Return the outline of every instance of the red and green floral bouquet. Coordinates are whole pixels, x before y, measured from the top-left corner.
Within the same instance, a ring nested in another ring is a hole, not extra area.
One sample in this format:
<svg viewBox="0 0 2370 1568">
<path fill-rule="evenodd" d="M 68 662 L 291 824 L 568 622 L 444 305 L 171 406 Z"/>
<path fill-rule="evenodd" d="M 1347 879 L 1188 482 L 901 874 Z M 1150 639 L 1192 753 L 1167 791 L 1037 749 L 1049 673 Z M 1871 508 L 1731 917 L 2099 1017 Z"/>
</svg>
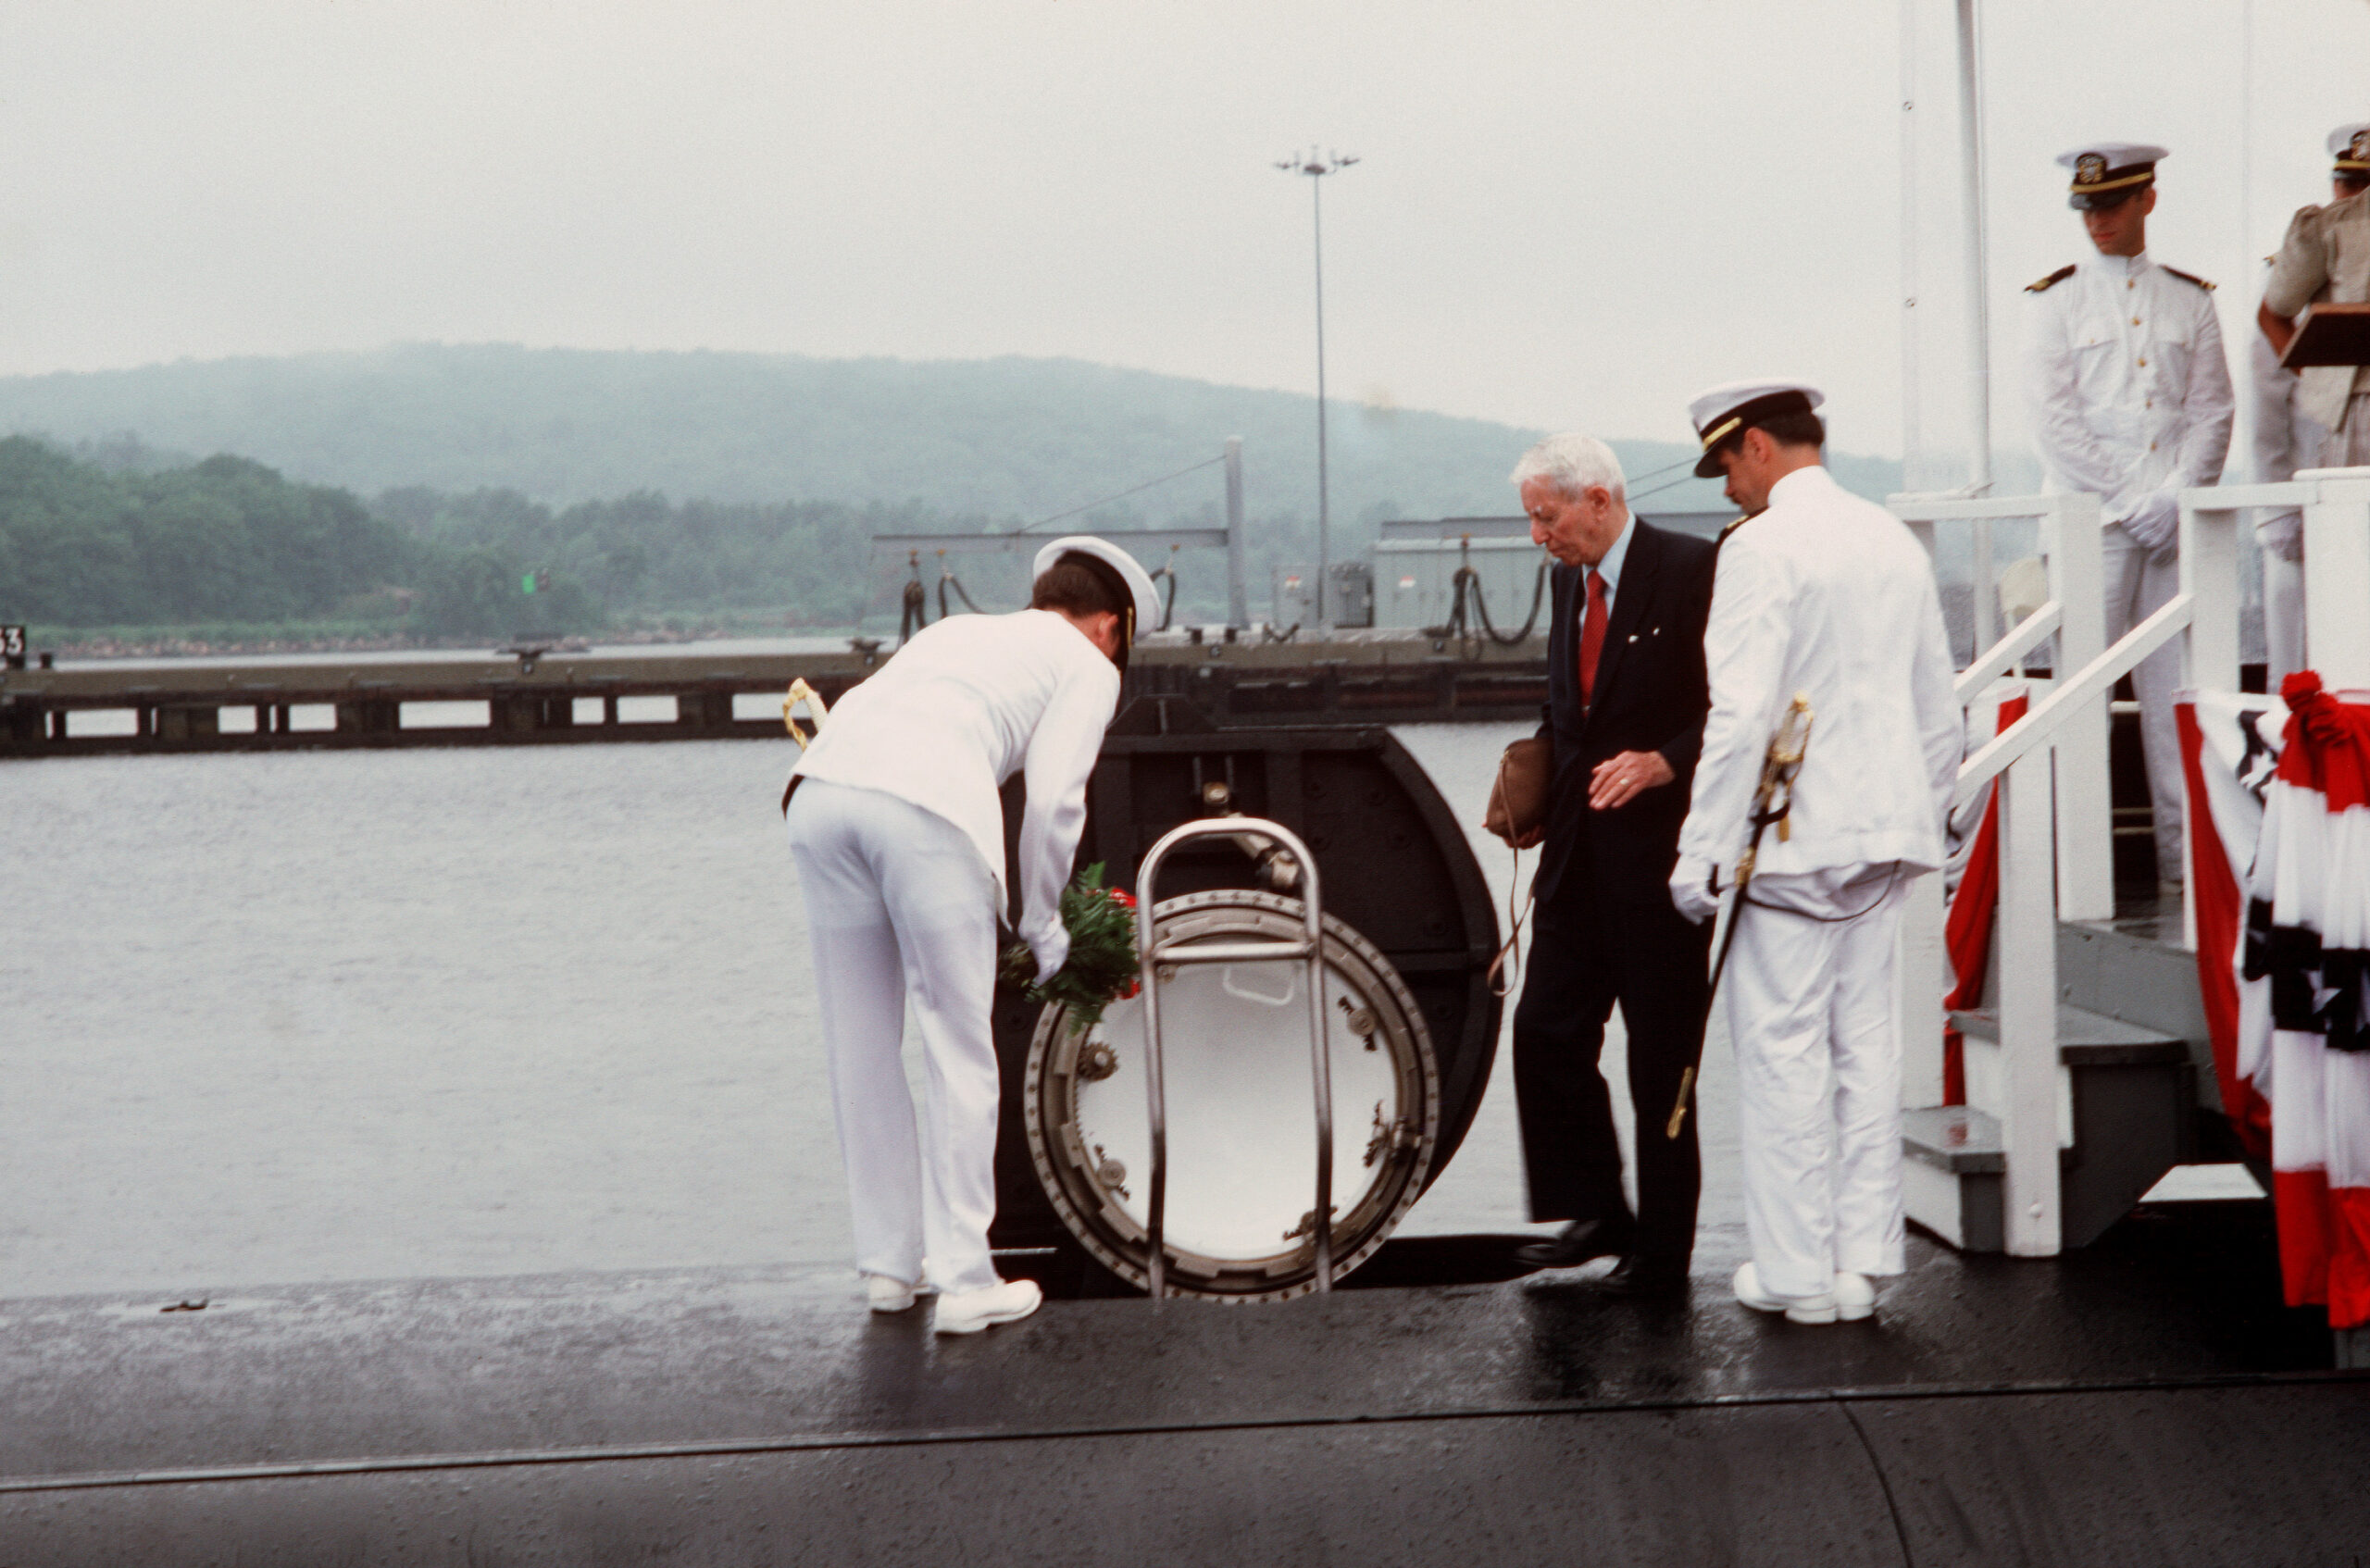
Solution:
<svg viewBox="0 0 2370 1568">
<path fill-rule="evenodd" d="M 1003 955 L 1001 978 L 1024 989 L 1029 1000 L 1063 1005 L 1072 1026 L 1080 1035 L 1094 1027 L 1111 1002 L 1135 996 L 1140 989 L 1135 899 L 1122 888 L 1102 886 L 1103 862 L 1087 866 L 1062 892 L 1059 913 L 1071 942 L 1065 964 L 1041 987 L 1033 983 L 1037 963 L 1027 943 L 1013 943 Z"/>
</svg>

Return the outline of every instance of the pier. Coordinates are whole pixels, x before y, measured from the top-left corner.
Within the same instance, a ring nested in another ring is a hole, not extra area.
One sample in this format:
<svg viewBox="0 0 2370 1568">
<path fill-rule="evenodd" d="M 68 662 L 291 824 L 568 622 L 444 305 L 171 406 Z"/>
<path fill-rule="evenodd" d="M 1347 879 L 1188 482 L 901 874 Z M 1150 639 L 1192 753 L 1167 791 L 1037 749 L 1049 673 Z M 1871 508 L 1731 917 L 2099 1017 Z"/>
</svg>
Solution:
<svg viewBox="0 0 2370 1568">
<path fill-rule="evenodd" d="M 0 757 L 782 738 L 781 694 L 799 677 L 833 703 L 894 654 L 888 645 L 831 652 L 563 651 L 537 648 L 399 659 L 103 666 L 0 671 Z M 1145 696 L 1181 700 L 1216 728 L 1530 720 L 1548 697 L 1544 637 L 1511 644 L 1401 632 L 1355 632 L 1323 641 L 1247 641 L 1172 631 L 1148 637 L 1134 651 L 1121 706 Z"/>
</svg>

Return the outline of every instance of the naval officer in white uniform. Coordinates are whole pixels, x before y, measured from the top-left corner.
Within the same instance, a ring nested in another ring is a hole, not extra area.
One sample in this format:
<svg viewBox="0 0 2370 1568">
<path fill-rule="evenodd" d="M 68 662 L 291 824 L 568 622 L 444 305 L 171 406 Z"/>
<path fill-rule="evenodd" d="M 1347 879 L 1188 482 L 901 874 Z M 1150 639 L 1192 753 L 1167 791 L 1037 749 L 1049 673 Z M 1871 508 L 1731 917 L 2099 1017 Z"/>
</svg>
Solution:
<svg viewBox="0 0 2370 1568">
<path fill-rule="evenodd" d="M 1705 640 L 1711 704 L 1671 885 L 1675 903 L 1692 919 L 1710 919 L 1746 848 L 1766 746 L 1793 698 L 1805 696 L 1815 716 L 1784 831 L 1763 836 L 1753 877 L 1730 916 L 1736 930 L 1720 987 L 1740 1072 L 1741 1175 L 1752 1260 L 1738 1270 L 1735 1293 L 1744 1305 L 1811 1324 L 1867 1317 L 1874 1308 L 1873 1277 L 1903 1268 L 1900 1046 L 1892 1004 L 1894 946 L 1906 881 L 1943 865 L 1943 823 L 1961 756 L 1962 721 L 1931 562 L 1906 527 L 1881 507 L 1846 492 L 1822 467 L 1821 394 L 1798 381 L 1733 382 L 1698 396 L 1690 410 L 1704 450 L 1698 475 L 1726 474 L 1728 497 L 1751 515 L 1721 545 Z"/>
<path fill-rule="evenodd" d="M 784 810 L 810 928 L 836 1121 L 853 1211 L 857 1259 L 875 1311 L 904 1311 L 921 1290 L 939 1289 L 938 1332 L 967 1333 L 1029 1315 L 1041 1300 L 1034 1281 L 1001 1281 L 989 1256 L 1000 1080 L 991 1029 L 999 911 L 1008 905 L 1000 785 L 1017 770 L 1025 774 L 1028 799 L 1017 852 L 1023 902 L 1017 933 L 1034 953 L 1041 982 L 1062 968 L 1069 946 L 1058 906 L 1084 824 L 1086 787 L 1121 690 L 1121 673 L 1137 626 L 1156 624 L 1157 596 L 1147 573 L 1125 552 L 1097 538 L 1053 541 L 1037 555 L 1030 609 L 1011 615 L 950 616 L 918 633 L 879 671 L 842 698 L 795 766 Z M 927 1070 L 927 1132 L 919 1141 L 900 1051 L 908 1002 L 918 1022 Z"/>
<path fill-rule="evenodd" d="M 2167 602 L 2177 590 L 2177 499 L 2180 490 L 2217 482 L 2230 444 L 2236 401 L 2209 282 L 2154 261 L 2146 254 L 2146 219 L 2156 206 L 2155 167 L 2167 151 L 2152 145 L 2102 142 L 2068 151 L 2056 161 L 2073 171 L 2069 196 L 2098 254 L 2033 282 L 2026 382 L 2047 489 L 2097 494 L 2102 502 L 2106 637 L 2111 643 Z M 2168 886 L 2182 879 L 2182 773 L 2172 700 L 2179 679 L 2180 650 L 2169 642 L 2132 672 L 2152 801 L 2159 878 Z"/>
</svg>

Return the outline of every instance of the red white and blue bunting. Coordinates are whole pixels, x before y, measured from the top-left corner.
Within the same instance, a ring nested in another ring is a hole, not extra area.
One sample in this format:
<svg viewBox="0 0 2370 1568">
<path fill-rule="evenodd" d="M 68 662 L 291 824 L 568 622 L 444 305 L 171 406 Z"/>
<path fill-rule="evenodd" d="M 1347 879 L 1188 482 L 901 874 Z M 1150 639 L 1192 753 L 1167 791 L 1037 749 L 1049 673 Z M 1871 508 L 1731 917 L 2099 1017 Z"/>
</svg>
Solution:
<svg viewBox="0 0 2370 1568">
<path fill-rule="evenodd" d="M 2289 677 L 2279 700 L 2241 693 L 2193 693 L 2177 709 L 2192 826 L 2199 971 L 2224 1106 L 2244 1143 L 2271 1160 L 2286 1292 L 2290 1304 L 2326 1303 L 2333 1327 L 2370 1324 L 2370 708 L 2324 693 L 2312 671 Z"/>
</svg>

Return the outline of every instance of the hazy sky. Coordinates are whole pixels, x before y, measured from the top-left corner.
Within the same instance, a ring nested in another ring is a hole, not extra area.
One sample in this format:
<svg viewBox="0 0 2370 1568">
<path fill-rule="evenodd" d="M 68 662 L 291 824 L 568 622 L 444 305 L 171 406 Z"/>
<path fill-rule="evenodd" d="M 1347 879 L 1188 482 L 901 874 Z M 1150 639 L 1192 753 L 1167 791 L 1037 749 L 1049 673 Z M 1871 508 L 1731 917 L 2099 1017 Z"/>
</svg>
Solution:
<svg viewBox="0 0 2370 1568">
<path fill-rule="evenodd" d="M 1717 379 L 1791 369 L 1830 388 L 1839 445 L 1896 452 L 1900 434 L 1900 0 L 1508 4 L 917 0 L 529 4 L 493 0 L 12 0 L 0 19 L 0 374 L 427 341 L 945 357 L 1063 355 L 1239 383 L 1313 391 L 1309 184 L 1270 165 L 1312 140 L 1365 160 L 1325 185 L 1329 385 L 1341 397 L 1615 435 L 1683 439 L 1685 396 Z M 2169 143 L 2152 253 L 2221 281 L 2227 326 L 2251 314 L 2261 256 L 2295 204 L 2326 196 L 2326 130 L 2370 114 L 2370 3 L 2279 0 L 2253 5 L 2253 114 L 2241 114 L 2246 0 L 1991 0 L 1985 6 L 1995 313 L 2009 342 L 2022 284 L 2086 249 L 2050 156 L 2086 135 Z M 1952 310 L 1947 3 L 1917 0 L 1925 56 L 1924 302 Z M 1949 422 L 1955 323 L 1928 327 L 1929 429 Z"/>
</svg>

